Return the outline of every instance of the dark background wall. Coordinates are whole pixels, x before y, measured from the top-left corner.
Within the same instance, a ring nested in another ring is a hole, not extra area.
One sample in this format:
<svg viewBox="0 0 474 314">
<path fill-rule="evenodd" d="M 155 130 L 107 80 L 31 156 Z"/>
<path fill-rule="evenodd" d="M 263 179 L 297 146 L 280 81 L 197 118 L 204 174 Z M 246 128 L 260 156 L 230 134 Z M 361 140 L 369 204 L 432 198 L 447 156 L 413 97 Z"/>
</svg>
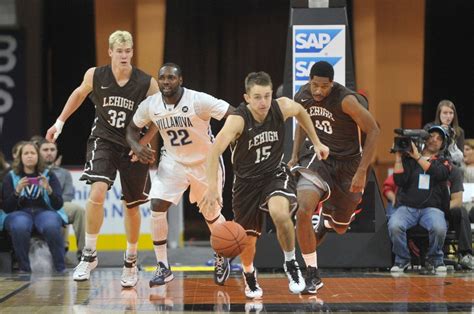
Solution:
<svg viewBox="0 0 474 314">
<path fill-rule="evenodd" d="M 44 67 L 44 83 L 42 127 L 42 135 L 46 134 L 47 129 L 52 125 L 63 109 L 64 105 L 72 91 L 79 86 L 87 69 L 94 66 L 96 58 L 95 45 L 94 0 L 70 0 L 66 1 L 44 1 L 44 8 L 43 61 Z M 58 140 L 59 149 L 63 157 L 63 163 L 67 165 L 81 165 L 85 162 L 86 142 L 94 117 L 94 106 L 87 98 L 80 108 L 68 119 L 67 124 Z"/>
<path fill-rule="evenodd" d="M 466 133 L 466 138 L 474 137 L 474 127 L 472 123 L 474 116 L 474 90 L 473 83 L 474 71 L 473 52 L 474 26 L 473 21 L 474 1 L 437 1 L 427 0 L 426 5 L 425 48 L 424 82 L 423 93 L 423 124 L 433 120 L 438 102 L 443 99 L 449 99 L 453 101 L 456 107 L 461 125 Z"/>
</svg>

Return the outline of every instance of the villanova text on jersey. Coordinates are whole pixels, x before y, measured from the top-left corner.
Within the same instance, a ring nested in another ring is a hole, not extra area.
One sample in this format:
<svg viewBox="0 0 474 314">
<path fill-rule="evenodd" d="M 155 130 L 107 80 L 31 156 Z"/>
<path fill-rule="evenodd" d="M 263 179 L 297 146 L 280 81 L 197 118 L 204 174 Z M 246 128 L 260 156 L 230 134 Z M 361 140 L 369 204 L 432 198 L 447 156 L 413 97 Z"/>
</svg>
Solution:
<svg viewBox="0 0 474 314">
<path fill-rule="evenodd" d="M 167 117 L 160 119 L 157 120 L 156 123 L 160 131 L 161 130 L 177 127 L 181 128 L 186 127 L 193 127 L 192 121 L 189 117 L 175 116 L 173 117 Z"/>
<path fill-rule="evenodd" d="M 134 106 L 135 102 L 126 98 L 118 96 L 109 96 L 103 98 L 103 107 L 107 107 L 111 106 L 123 108 L 133 111 Z"/>
<path fill-rule="evenodd" d="M 249 140 L 249 144 L 248 149 L 250 150 L 252 147 L 260 145 L 265 143 L 269 143 L 274 142 L 279 140 L 278 135 L 278 131 L 265 131 L 255 136 L 251 139 Z"/>
</svg>

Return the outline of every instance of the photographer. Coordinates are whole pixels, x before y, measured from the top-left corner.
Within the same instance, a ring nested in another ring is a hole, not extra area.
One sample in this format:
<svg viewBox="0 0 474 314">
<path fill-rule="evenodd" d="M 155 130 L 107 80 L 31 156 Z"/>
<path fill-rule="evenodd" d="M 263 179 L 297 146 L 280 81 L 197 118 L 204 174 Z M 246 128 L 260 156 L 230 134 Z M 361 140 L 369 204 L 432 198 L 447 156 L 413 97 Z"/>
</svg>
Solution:
<svg viewBox="0 0 474 314">
<path fill-rule="evenodd" d="M 418 224 L 429 232 L 428 266 L 433 266 L 437 272 L 447 271 L 443 261 L 443 245 L 447 230 L 447 225 L 443 211 L 449 210 L 450 197 L 447 182 L 451 168 L 449 160 L 444 157 L 444 150 L 449 142 L 448 136 L 442 127 L 434 126 L 428 130 L 429 136 L 425 141 L 421 154 L 415 144 L 411 142 L 411 150 L 404 152 L 395 150 L 396 158 L 394 168 L 394 180 L 398 188 L 395 207 L 397 208 L 388 223 L 389 234 L 393 245 L 393 252 L 395 256 L 395 262 L 391 272 L 402 272 L 409 266 L 411 258 L 407 243 L 406 231 L 412 227 Z"/>
</svg>

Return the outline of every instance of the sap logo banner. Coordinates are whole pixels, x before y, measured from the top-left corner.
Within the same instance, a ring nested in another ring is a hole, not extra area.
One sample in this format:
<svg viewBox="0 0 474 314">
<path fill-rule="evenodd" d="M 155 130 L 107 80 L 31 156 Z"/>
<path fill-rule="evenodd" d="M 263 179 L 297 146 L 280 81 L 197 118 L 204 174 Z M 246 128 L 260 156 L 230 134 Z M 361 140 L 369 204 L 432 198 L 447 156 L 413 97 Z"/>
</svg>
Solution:
<svg viewBox="0 0 474 314">
<path fill-rule="evenodd" d="M 309 79 L 311 67 L 318 61 L 325 61 L 329 63 L 336 68 L 336 64 L 343 58 L 339 57 L 330 57 L 326 58 L 322 57 L 295 57 L 295 80 L 300 81 L 308 81 Z"/>
<path fill-rule="evenodd" d="M 319 53 L 334 40 L 337 35 L 343 30 L 341 29 L 295 29 L 294 39 L 295 43 L 295 53 Z"/>
</svg>

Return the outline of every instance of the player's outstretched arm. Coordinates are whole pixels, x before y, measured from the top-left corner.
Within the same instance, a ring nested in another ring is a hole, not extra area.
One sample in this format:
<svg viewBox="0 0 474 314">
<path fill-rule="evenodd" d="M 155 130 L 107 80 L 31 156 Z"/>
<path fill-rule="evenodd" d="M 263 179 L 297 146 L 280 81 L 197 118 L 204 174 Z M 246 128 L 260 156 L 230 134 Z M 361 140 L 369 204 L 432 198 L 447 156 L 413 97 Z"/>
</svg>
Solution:
<svg viewBox="0 0 474 314">
<path fill-rule="evenodd" d="M 54 125 L 49 128 L 46 135 L 46 139 L 51 142 L 55 142 L 61 132 L 65 122 L 81 105 L 88 94 L 92 91 L 93 87 L 93 75 L 96 67 L 94 67 L 87 70 L 82 81 L 81 85 L 74 90 L 69 97 L 60 115 L 57 119 Z"/>
<path fill-rule="evenodd" d="M 139 160 L 141 162 L 146 164 L 154 161 L 154 153 L 155 151 L 148 147 L 144 145 L 140 144 L 140 129 L 132 119 L 127 127 L 126 132 L 126 139 L 132 150 Z"/>
<path fill-rule="evenodd" d="M 216 137 L 216 139 L 211 148 L 207 158 L 206 176 L 207 178 L 208 188 L 201 201 L 198 205 L 202 213 L 203 212 L 213 210 L 216 208 L 215 203 L 222 204 L 222 197 L 218 192 L 217 186 L 218 182 L 217 177 L 218 174 L 219 158 L 225 150 L 233 141 L 239 137 L 242 132 L 244 125 L 244 121 L 242 117 L 237 115 L 231 115 L 227 118 L 223 127 Z"/>
<path fill-rule="evenodd" d="M 380 131 L 375 120 L 368 110 L 358 101 L 356 97 L 352 95 L 348 95 L 343 99 L 342 106 L 343 111 L 347 114 L 355 121 L 358 126 L 366 135 L 365 143 L 364 144 L 362 157 L 358 168 L 354 176 L 350 190 L 352 192 L 362 192 L 365 187 L 366 177 L 367 170 L 375 155 L 376 144 Z"/>
<path fill-rule="evenodd" d="M 153 138 L 158 132 L 158 128 L 154 123 L 150 123 L 147 131 L 144 135 L 139 141 L 140 144 L 142 145 L 146 145 L 150 143 Z"/>
<path fill-rule="evenodd" d="M 326 159 L 329 154 L 329 148 L 325 145 L 321 143 L 316 133 L 316 131 L 310 117 L 304 108 L 298 103 L 286 97 L 282 97 L 277 100 L 280 106 L 280 108 L 285 118 L 285 120 L 290 117 L 294 116 L 297 120 L 299 126 L 303 128 L 306 134 L 313 144 L 315 153 L 317 154 L 318 159 Z"/>
</svg>

